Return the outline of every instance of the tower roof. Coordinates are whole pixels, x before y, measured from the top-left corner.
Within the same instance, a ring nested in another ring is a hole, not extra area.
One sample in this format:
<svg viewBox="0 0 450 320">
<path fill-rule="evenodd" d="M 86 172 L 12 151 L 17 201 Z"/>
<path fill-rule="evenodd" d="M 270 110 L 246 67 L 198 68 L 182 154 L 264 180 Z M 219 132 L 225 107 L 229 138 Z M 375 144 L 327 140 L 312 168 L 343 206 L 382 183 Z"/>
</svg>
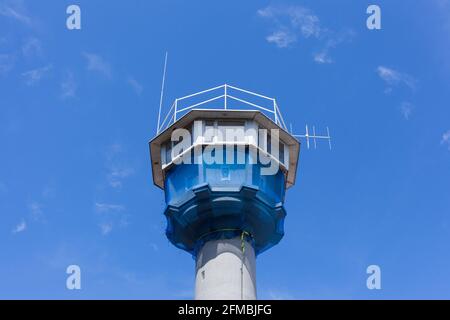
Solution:
<svg viewBox="0 0 450 320">
<path fill-rule="evenodd" d="M 286 187 L 290 187 L 295 183 L 297 167 L 299 158 L 300 142 L 280 126 L 276 124 L 264 114 L 262 112 L 253 110 L 223 110 L 213 109 L 205 110 L 193 109 L 186 114 L 155 137 L 149 141 L 149 145 L 152 165 L 152 172 L 154 184 L 164 189 L 164 173 L 163 164 L 161 160 L 161 147 L 165 142 L 170 141 L 172 132 L 176 129 L 185 128 L 198 119 L 232 119 L 253 120 L 262 127 L 268 129 L 279 129 L 279 136 L 281 141 L 290 148 L 288 163 L 289 170 L 286 170 Z"/>
</svg>

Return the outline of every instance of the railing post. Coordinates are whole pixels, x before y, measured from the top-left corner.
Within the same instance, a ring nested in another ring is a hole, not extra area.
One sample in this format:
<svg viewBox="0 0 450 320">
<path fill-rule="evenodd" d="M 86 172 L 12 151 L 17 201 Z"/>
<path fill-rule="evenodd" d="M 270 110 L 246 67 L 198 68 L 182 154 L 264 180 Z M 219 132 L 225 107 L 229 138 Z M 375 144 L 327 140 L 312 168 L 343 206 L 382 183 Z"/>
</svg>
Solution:
<svg viewBox="0 0 450 320">
<path fill-rule="evenodd" d="M 225 84 L 224 87 L 224 108 L 226 111 L 227 107 L 227 84 Z"/>
<path fill-rule="evenodd" d="M 178 99 L 175 100 L 174 116 L 174 122 L 176 122 L 177 118 L 177 109 Z"/>
<path fill-rule="evenodd" d="M 278 120 L 277 113 L 276 103 L 275 99 L 273 99 L 273 103 L 274 113 L 275 123 L 278 124 Z"/>
</svg>

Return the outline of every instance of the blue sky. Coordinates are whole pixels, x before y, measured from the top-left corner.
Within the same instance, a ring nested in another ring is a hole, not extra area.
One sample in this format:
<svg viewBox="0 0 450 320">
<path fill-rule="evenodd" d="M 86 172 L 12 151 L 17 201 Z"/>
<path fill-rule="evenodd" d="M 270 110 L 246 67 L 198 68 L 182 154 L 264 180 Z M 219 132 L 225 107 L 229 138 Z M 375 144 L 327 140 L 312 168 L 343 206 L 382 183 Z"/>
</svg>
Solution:
<svg viewBox="0 0 450 320">
<path fill-rule="evenodd" d="M 152 184 L 147 141 L 155 134 L 164 52 L 169 51 L 165 108 L 176 97 L 227 83 L 277 98 L 280 108 L 297 133 L 302 133 L 305 123 L 324 129 L 328 125 L 334 140 L 332 152 L 322 143 L 317 150 L 302 149 L 296 185 L 287 191 L 285 236 L 279 245 L 257 257 L 258 298 L 276 299 L 349 298 L 353 299 L 450 298 L 450 0 L 385 1 L 157 1 L 8 1 L 0 0 L 0 298 L 98 298 L 189 299 L 193 297 L 194 261 L 189 255 L 170 245 L 165 237 L 164 202 L 163 192 Z M 382 9 L 382 30 L 371 31 L 366 28 L 366 7 L 374 2 Z M 366 268 L 373 263 L 382 267 L 382 290 L 366 289 Z M 67 265 L 78 264 L 82 271 L 82 290 L 66 290 Z M 81 8 L 82 30 L 66 29 L 66 6 L 77 3 Z"/>
</svg>

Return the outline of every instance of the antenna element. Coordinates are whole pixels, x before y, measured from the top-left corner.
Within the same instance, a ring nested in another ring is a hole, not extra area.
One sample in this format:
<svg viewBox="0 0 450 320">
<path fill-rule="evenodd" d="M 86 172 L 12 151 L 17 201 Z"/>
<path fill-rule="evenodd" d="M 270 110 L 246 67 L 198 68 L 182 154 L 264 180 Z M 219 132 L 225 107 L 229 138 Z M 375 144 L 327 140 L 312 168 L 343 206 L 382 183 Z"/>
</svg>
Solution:
<svg viewBox="0 0 450 320">
<path fill-rule="evenodd" d="M 331 150 L 331 137 L 329 132 L 329 128 L 327 126 L 327 135 L 316 135 L 315 128 L 315 126 L 312 127 L 312 135 L 310 134 L 308 129 L 308 125 L 306 125 L 305 128 L 305 134 L 298 135 L 294 134 L 291 134 L 296 138 L 305 138 L 306 140 L 308 150 L 310 147 L 310 139 L 313 139 L 314 147 L 315 150 L 317 147 L 316 139 L 323 139 L 328 140 L 328 142 L 330 150 Z"/>
</svg>

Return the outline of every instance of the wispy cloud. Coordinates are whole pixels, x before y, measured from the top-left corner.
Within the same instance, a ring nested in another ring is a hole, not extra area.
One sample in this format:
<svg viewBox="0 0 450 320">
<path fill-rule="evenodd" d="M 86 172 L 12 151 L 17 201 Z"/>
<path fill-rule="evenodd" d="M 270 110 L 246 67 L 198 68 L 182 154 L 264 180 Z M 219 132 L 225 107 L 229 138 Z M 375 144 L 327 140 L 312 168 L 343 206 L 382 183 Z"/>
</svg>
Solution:
<svg viewBox="0 0 450 320">
<path fill-rule="evenodd" d="M 107 179 L 110 186 L 114 188 L 118 188 L 122 187 L 122 180 L 134 174 L 134 169 L 128 167 L 124 168 L 112 167 L 107 175 Z"/>
<path fill-rule="evenodd" d="M 53 187 L 49 185 L 45 185 L 41 193 L 43 198 L 48 199 L 54 198 L 56 195 L 56 189 Z"/>
<path fill-rule="evenodd" d="M 41 221 L 44 217 L 44 213 L 42 208 L 42 204 L 38 202 L 34 201 L 28 205 L 31 217 L 34 221 Z"/>
<path fill-rule="evenodd" d="M 418 80 L 414 77 L 406 73 L 381 65 L 376 68 L 376 72 L 380 79 L 384 82 L 386 86 L 384 92 L 386 94 L 391 94 L 395 88 L 402 87 L 406 88 L 409 94 L 414 94 L 416 90 L 416 87 Z M 400 111 L 404 118 L 404 119 L 409 120 L 415 107 L 413 103 L 407 101 L 403 101 L 399 107 Z"/>
<path fill-rule="evenodd" d="M 111 232 L 113 228 L 112 223 L 108 223 L 110 222 L 106 223 L 100 223 L 99 226 L 101 230 L 101 234 L 103 235 L 107 235 Z"/>
<path fill-rule="evenodd" d="M 30 86 L 37 84 L 52 68 L 52 65 L 48 65 L 43 67 L 27 71 L 22 73 L 22 77 L 24 78 L 26 84 Z"/>
<path fill-rule="evenodd" d="M 121 144 L 116 143 L 112 145 L 107 148 L 106 155 L 107 161 L 106 166 L 108 170 L 106 177 L 108 184 L 113 188 L 122 188 L 123 180 L 131 176 L 135 173 L 134 169 L 127 164 L 123 159 L 122 153 L 124 152 L 123 148 Z"/>
<path fill-rule="evenodd" d="M 0 15 L 12 19 L 28 26 L 32 25 L 33 21 L 30 15 L 28 15 L 25 7 L 22 0 L 15 0 L 13 1 L 5 1 L 2 3 L 0 3 Z"/>
<path fill-rule="evenodd" d="M 27 227 L 27 225 L 25 221 L 26 220 L 23 220 L 13 228 L 12 233 L 15 234 L 20 233 L 25 231 Z"/>
<path fill-rule="evenodd" d="M 442 136 L 441 140 L 441 144 L 445 145 L 449 148 L 447 149 L 450 150 L 450 130 L 446 131 Z"/>
<path fill-rule="evenodd" d="M 261 17 L 270 21 L 274 26 L 274 31 L 266 37 L 267 41 L 276 45 L 281 48 L 284 48 L 298 41 L 298 37 L 307 38 L 313 37 L 317 38 L 321 35 L 321 30 L 319 18 L 308 9 L 301 6 L 292 6 L 288 7 L 274 6 L 268 6 L 267 8 L 257 10 L 257 14 Z"/>
<path fill-rule="evenodd" d="M 28 39 L 23 43 L 22 48 L 22 52 L 23 56 L 27 58 L 36 57 L 41 57 L 43 54 L 42 44 L 40 40 L 36 38 L 33 37 Z"/>
<path fill-rule="evenodd" d="M 14 67 L 15 61 L 15 56 L 12 54 L 0 54 L 0 75 L 2 75 L 6 74 Z"/>
<path fill-rule="evenodd" d="M 158 250 L 159 252 L 159 246 L 155 243 L 150 243 L 149 245 L 153 251 L 157 252 Z"/>
<path fill-rule="evenodd" d="M 95 202 L 95 210 L 99 215 L 100 221 L 99 225 L 100 229 L 102 235 L 107 235 L 113 231 L 114 227 L 118 226 L 121 227 L 126 227 L 128 224 L 128 217 L 125 213 L 126 208 L 122 205 L 118 204 L 103 203 Z"/>
<path fill-rule="evenodd" d="M 330 55 L 330 51 L 335 48 L 342 43 L 351 41 L 355 35 L 355 31 L 347 29 L 338 33 L 327 30 L 324 32 L 326 40 L 324 45 L 322 49 L 318 52 L 313 54 L 314 62 L 321 64 L 329 64 L 334 62 Z"/>
<path fill-rule="evenodd" d="M 411 89 L 415 89 L 417 81 L 414 77 L 410 75 L 385 66 L 378 66 L 376 70 L 378 75 L 390 88 L 401 85 L 404 85 Z"/>
<path fill-rule="evenodd" d="M 281 48 L 285 48 L 296 42 L 297 40 L 295 35 L 288 31 L 280 30 L 278 30 L 267 36 L 266 39 L 269 43 L 274 43 L 277 47 Z"/>
<path fill-rule="evenodd" d="M 408 102 L 402 102 L 401 107 L 400 105 L 400 110 L 402 114 L 406 120 L 410 120 L 409 119 L 414 108 L 414 107 L 415 106 Z"/>
<path fill-rule="evenodd" d="M 313 55 L 314 59 L 314 61 L 320 64 L 329 64 L 333 62 L 333 60 L 328 56 L 328 52 L 326 51 L 322 51 L 318 53 L 316 53 Z"/>
<path fill-rule="evenodd" d="M 95 202 L 95 207 L 96 211 L 100 213 L 117 212 L 125 210 L 125 207 L 122 205 L 112 204 Z"/>
<path fill-rule="evenodd" d="M 127 83 L 130 85 L 137 95 L 141 95 L 143 91 L 143 86 L 134 78 L 130 76 L 127 79 Z"/>
<path fill-rule="evenodd" d="M 61 83 L 61 97 L 64 99 L 72 98 L 76 96 L 77 84 L 74 77 L 73 73 L 70 71 L 65 71 L 63 79 Z"/>
<path fill-rule="evenodd" d="M 20 223 L 15 226 L 12 231 L 13 234 L 15 234 L 23 232 L 28 228 L 28 223 L 30 223 L 43 222 L 45 217 L 44 218 L 44 213 L 42 209 L 42 204 L 35 201 L 33 201 L 28 204 L 28 212 L 29 212 L 26 220 L 22 219 Z"/>
<path fill-rule="evenodd" d="M 340 32 L 336 32 L 322 26 L 319 17 L 309 9 L 301 6 L 269 6 L 263 9 L 257 11 L 258 16 L 267 20 L 272 24 L 272 31 L 266 38 L 267 42 L 275 44 L 278 48 L 286 48 L 291 46 L 301 39 L 315 39 L 318 44 L 324 48 L 313 54 L 313 59 L 316 63 L 323 64 L 328 64 L 334 62 L 330 55 L 330 51 L 342 43 L 351 40 L 355 34 L 352 30 L 347 30 Z"/>
<path fill-rule="evenodd" d="M 112 74 L 112 72 L 110 64 L 103 59 L 100 55 L 96 54 L 83 52 L 82 55 L 86 58 L 87 62 L 87 70 L 92 71 L 100 73 L 109 78 L 111 78 Z"/>
<path fill-rule="evenodd" d="M 321 30 L 319 18 L 308 9 L 301 6 L 289 6 L 291 7 L 283 6 L 269 6 L 263 9 L 259 9 L 257 12 L 260 17 L 268 19 L 275 23 L 279 27 L 288 28 L 296 32 L 296 34 L 300 33 L 303 37 L 308 38 L 312 36 L 319 37 Z"/>
</svg>

